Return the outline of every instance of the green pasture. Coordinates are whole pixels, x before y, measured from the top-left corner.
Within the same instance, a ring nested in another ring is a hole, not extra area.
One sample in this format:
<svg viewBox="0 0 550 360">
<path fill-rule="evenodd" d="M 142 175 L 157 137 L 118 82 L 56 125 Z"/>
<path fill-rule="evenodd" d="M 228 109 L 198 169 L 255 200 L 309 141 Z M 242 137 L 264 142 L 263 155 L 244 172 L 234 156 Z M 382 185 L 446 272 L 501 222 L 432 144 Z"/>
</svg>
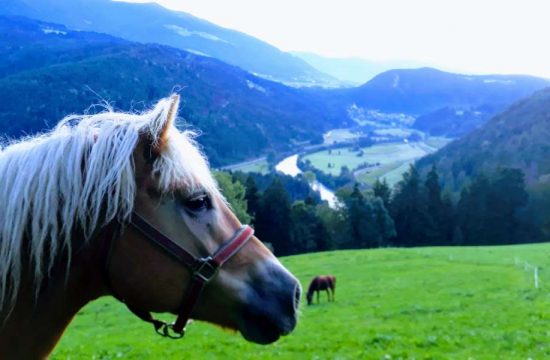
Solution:
<svg viewBox="0 0 550 360">
<path fill-rule="evenodd" d="M 367 169 L 363 171 L 356 173 L 356 180 L 368 184 L 372 184 L 378 179 L 385 179 L 391 188 L 396 185 L 402 178 L 403 173 L 409 169 L 409 165 L 415 161 L 413 159 L 408 161 L 397 161 L 390 163 L 385 164 L 372 169 Z"/>
<path fill-rule="evenodd" d="M 262 160 L 245 162 L 243 163 L 234 165 L 229 168 L 233 171 L 241 171 L 246 173 L 250 172 L 254 172 L 258 173 L 265 174 L 269 173 L 269 166 L 267 160 L 263 159 Z"/>
<path fill-rule="evenodd" d="M 331 273 L 337 276 L 336 302 L 328 304 L 324 293 L 318 306 L 302 306 L 300 322 L 295 332 L 272 345 L 262 346 L 248 343 L 237 334 L 221 330 L 214 326 L 197 322 L 190 325 L 186 339 L 178 341 L 163 339 L 154 334 L 151 327 L 137 319 L 113 299 L 101 299 L 84 308 L 69 327 L 53 355 L 53 359 L 383 359 L 550 359 L 550 244 L 492 247 L 388 249 L 327 252 L 282 258 L 283 262 L 301 281 L 305 288 L 313 275 Z M 534 285 L 534 267 L 539 269 L 540 282 L 537 290 Z"/>
<path fill-rule="evenodd" d="M 309 160 L 313 166 L 322 171 L 329 174 L 336 175 L 340 174 L 341 166 L 346 166 L 352 171 L 365 162 L 377 165 L 360 170 L 355 174 L 358 181 L 368 184 L 374 183 L 377 179 L 385 178 L 388 183 L 392 186 L 400 180 L 403 173 L 407 170 L 409 165 L 419 158 L 431 153 L 447 144 L 450 140 L 446 138 L 438 137 L 427 137 L 425 141 L 408 143 L 402 142 L 384 143 L 362 148 L 363 155 L 360 155 L 360 151 L 355 151 L 351 148 L 347 148 L 327 150 L 317 152 L 304 156 L 304 160 Z"/>
<path fill-rule="evenodd" d="M 390 164 L 407 162 L 423 156 L 427 154 L 426 148 L 416 143 L 408 143 L 400 142 L 398 143 L 388 143 L 378 144 L 373 146 L 362 148 L 363 153 L 362 157 L 358 155 L 359 151 L 354 151 L 350 148 L 326 150 L 321 151 L 305 156 L 304 159 L 310 160 L 313 166 L 324 172 L 335 175 L 339 174 L 342 166 L 346 166 L 351 170 L 353 170 L 363 163 L 375 164 L 380 163 L 378 167 Z M 332 167 L 327 167 L 330 162 Z"/>
<path fill-rule="evenodd" d="M 405 138 L 411 135 L 414 131 L 415 130 L 404 128 L 381 128 L 383 129 L 378 129 L 373 132 L 375 135 L 380 136 L 392 136 Z"/>
<path fill-rule="evenodd" d="M 349 129 L 333 129 L 324 135 L 324 143 L 327 144 L 333 144 L 335 143 L 348 141 L 356 139 L 361 136 L 360 135 L 360 134 L 352 131 Z"/>
</svg>

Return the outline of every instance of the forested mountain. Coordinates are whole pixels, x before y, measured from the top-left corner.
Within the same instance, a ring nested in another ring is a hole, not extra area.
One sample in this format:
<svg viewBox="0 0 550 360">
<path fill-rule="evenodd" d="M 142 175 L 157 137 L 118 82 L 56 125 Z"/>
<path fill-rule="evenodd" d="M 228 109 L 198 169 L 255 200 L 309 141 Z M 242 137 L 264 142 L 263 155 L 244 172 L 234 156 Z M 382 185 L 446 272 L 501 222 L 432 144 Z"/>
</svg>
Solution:
<svg viewBox="0 0 550 360">
<path fill-rule="evenodd" d="M 435 163 L 443 177 L 445 184 L 452 189 L 458 190 L 467 180 L 483 172 L 489 173 L 499 168 L 507 167 L 521 169 L 526 175 L 527 184 L 531 186 L 543 183 L 550 183 L 550 88 L 538 92 L 527 98 L 516 103 L 500 114 L 492 118 L 486 125 L 467 136 L 452 143 L 437 152 L 422 159 L 418 163 L 420 167 L 425 169 Z"/>
<path fill-rule="evenodd" d="M 444 106 L 476 108 L 489 105 L 504 106 L 550 84 L 548 80 L 529 76 L 499 75 L 466 75 L 450 73 L 431 68 L 422 68 L 418 69 L 410 69 L 392 70 L 382 73 L 358 88 L 350 90 L 353 98 L 359 106 L 366 106 L 387 112 L 401 112 L 420 115 L 440 109 Z"/>
<path fill-rule="evenodd" d="M 318 71 L 302 60 L 288 53 L 283 52 L 264 42 L 243 33 L 218 26 L 183 12 L 172 11 L 154 3 L 129 3 L 106 0 L 0 0 L 0 15 L 16 15 L 64 25 L 72 29 L 105 33 L 129 40 L 144 43 L 155 43 L 167 45 L 198 54 L 216 58 L 266 78 L 298 85 L 334 85 L 338 83 L 335 79 Z"/>
<path fill-rule="evenodd" d="M 481 126 L 500 110 L 502 110 L 503 105 L 488 104 L 478 107 L 470 108 L 466 106 L 457 107 L 447 106 L 426 114 L 419 116 L 414 122 L 413 127 L 418 130 L 422 131 L 435 136 L 461 137 L 469 133 L 473 130 Z"/>
<path fill-rule="evenodd" d="M 67 114 L 80 113 L 103 98 L 109 101 L 117 108 L 139 110 L 177 89 L 182 95 L 181 115 L 190 125 L 200 130 L 202 135 L 199 139 L 215 166 L 259 155 L 269 150 L 279 151 L 288 149 L 292 144 L 318 139 L 323 132 L 347 120 L 346 112 L 327 111 L 323 103 L 309 93 L 254 76 L 240 69 L 217 60 L 161 45 L 133 43 L 102 34 L 70 30 L 62 26 L 22 18 L 0 17 L 0 98 L 10 100 L 0 102 L 0 127 L 6 136 L 15 137 L 49 128 Z"/>
</svg>

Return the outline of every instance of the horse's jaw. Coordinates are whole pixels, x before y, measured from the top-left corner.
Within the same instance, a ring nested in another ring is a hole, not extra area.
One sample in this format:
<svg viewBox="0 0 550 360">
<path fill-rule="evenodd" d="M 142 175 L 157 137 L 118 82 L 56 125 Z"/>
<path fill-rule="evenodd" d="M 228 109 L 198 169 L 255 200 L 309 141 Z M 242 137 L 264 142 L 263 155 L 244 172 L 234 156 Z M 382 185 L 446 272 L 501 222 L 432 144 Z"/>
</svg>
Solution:
<svg viewBox="0 0 550 360">
<path fill-rule="evenodd" d="M 246 299 L 246 304 L 242 309 L 241 314 L 238 320 L 238 329 L 246 340 L 260 344 L 269 344 L 275 342 L 282 336 L 288 335 L 293 331 L 297 324 L 298 318 L 298 310 L 301 298 L 301 286 L 293 276 L 285 270 L 281 271 L 275 263 L 274 265 L 267 265 L 272 268 L 268 271 L 273 275 L 265 281 L 256 281 L 248 288 Z"/>
</svg>

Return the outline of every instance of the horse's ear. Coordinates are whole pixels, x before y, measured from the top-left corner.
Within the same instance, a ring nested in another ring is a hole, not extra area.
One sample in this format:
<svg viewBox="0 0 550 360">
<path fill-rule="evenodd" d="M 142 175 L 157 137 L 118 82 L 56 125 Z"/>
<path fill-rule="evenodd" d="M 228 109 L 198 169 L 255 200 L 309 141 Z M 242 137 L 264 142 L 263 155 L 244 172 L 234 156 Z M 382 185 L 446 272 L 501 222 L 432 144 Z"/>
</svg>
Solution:
<svg viewBox="0 0 550 360">
<path fill-rule="evenodd" d="M 161 108 L 157 116 L 154 120 L 152 125 L 154 130 L 153 134 L 154 138 L 152 142 L 152 153 L 155 155 L 160 155 L 165 148 L 167 143 L 170 129 L 172 127 L 177 116 L 180 101 L 180 97 L 178 94 L 174 94 L 168 99 L 161 101 L 157 106 Z M 160 104 L 167 101 L 169 103 Z"/>
</svg>

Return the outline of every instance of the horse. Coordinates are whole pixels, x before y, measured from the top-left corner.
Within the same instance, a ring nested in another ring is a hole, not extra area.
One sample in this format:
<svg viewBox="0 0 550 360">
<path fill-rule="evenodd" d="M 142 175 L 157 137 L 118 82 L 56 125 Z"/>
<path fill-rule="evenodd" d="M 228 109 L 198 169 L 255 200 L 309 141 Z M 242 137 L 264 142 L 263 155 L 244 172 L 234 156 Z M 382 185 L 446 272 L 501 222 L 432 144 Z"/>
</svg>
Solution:
<svg viewBox="0 0 550 360">
<path fill-rule="evenodd" d="M 191 131 L 180 131 L 175 125 L 180 95 L 173 94 L 161 100 L 149 110 L 134 114 L 118 112 L 109 107 L 96 114 L 67 116 L 52 130 L 44 134 L 5 144 L 0 150 L 0 255 L 0 354 L 6 358 L 45 358 L 53 349 L 74 316 L 84 305 L 102 296 L 112 296 L 122 302 L 141 319 L 151 323 L 160 335 L 177 338 L 183 336 L 187 322 L 192 318 L 239 332 L 246 340 L 260 344 L 271 343 L 292 332 L 296 325 L 301 289 L 297 280 L 253 234 L 253 229 L 240 223 L 221 193 Z M 168 324 L 153 317 L 151 313 L 173 313 L 177 318 L 174 323 Z"/>
<path fill-rule="evenodd" d="M 331 301 L 331 293 L 332 295 L 332 301 L 336 300 L 335 299 L 336 277 L 331 275 L 320 275 L 322 276 L 317 276 L 313 278 L 309 286 L 308 291 L 306 296 L 308 305 L 312 305 L 313 296 L 316 291 L 317 295 L 317 303 L 319 303 L 319 295 L 320 291 L 325 290 L 327 293 L 328 301 Z"/>
</svg>

